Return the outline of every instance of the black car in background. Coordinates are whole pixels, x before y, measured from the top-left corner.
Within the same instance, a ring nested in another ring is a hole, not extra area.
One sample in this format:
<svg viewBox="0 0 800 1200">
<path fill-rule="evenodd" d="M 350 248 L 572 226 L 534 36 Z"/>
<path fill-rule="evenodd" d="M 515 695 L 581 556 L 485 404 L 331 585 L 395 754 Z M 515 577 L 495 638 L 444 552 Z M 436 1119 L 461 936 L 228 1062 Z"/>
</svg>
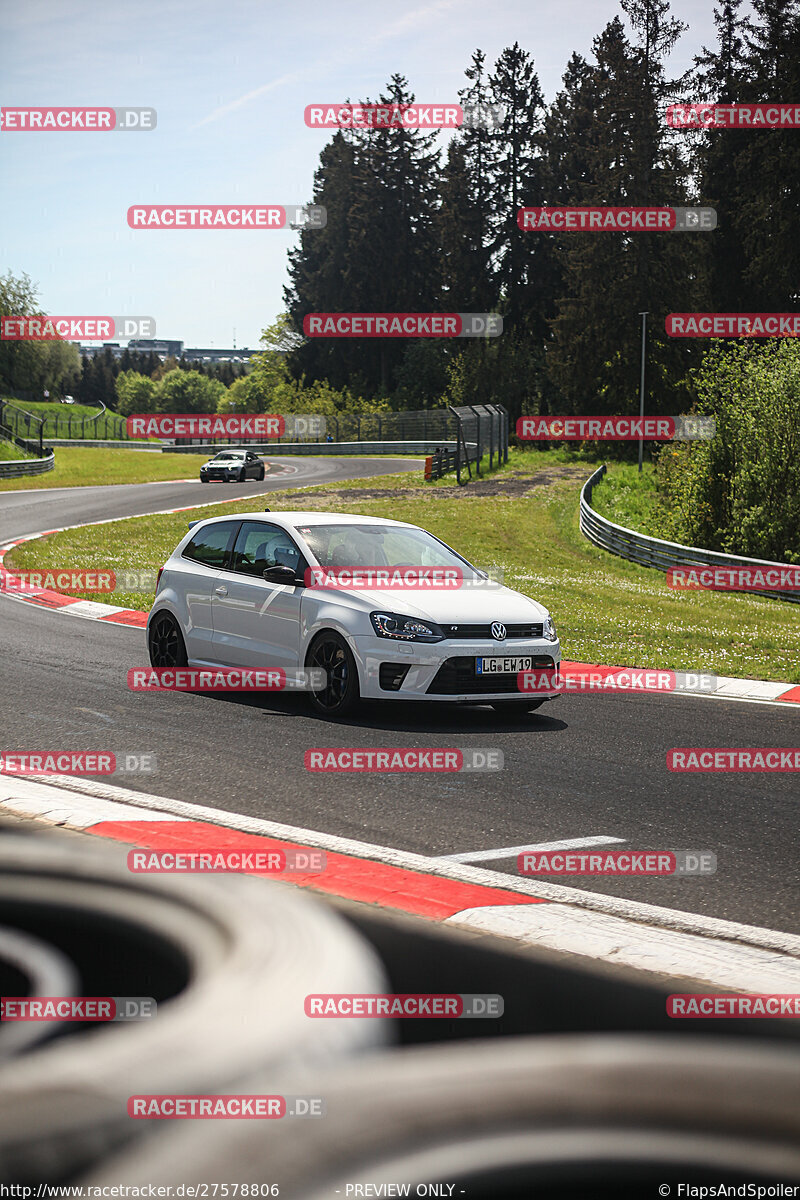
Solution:
<svg viewBox="0 0 800 1200">
<path fill-rule="evenodd" d="M 262 481 L 265 477 L 265 465 L 255 452 L 242 450 L 224 450 L 217 454 L 200 468 L 200 482 L 220 481 L 224 482 L 243 481 L 250 478 Z"/>
</svg>

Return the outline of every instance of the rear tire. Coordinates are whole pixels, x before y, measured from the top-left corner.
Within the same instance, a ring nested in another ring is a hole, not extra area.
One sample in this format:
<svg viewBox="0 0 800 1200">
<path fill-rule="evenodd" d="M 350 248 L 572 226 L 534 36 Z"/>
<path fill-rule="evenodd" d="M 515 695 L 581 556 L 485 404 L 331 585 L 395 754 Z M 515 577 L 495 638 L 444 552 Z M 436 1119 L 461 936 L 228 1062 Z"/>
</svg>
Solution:
<svg viewBox="0 0 800 1200">
<path fill-rule="evenodd" d="M 148 650 L 151 666 L 158 668 L 181 668 L 187 665 L 188 659 L 184 640 L 176 620 L 168 612 L 161 612 L 153 618 L 148 633 Z"/>
<path fill-rule="evenodd" d="M 330 630 L 317 635 L 312 642 L 306 657 L 306 668 L 323 669 L 327 674 L 326 686 L 320 691 L 309 691 L 309 700 L 313 709 L 319 714 L 329 718 L 343 716 L 351 712 L 360 699 L 360 692 L 357 668 L 351 651 L 344 638 Z"/>
</svg>

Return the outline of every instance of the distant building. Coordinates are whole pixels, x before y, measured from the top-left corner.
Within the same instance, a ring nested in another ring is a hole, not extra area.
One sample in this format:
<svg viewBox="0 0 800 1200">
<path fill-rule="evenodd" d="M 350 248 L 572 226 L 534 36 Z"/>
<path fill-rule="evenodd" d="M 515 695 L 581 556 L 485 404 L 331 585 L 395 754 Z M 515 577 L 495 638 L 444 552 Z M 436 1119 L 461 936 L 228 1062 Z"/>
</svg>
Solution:
<svg viewBox="0 0 800 1200">
<path fill-rule="evenodd" d="M 191 362 L 222 362 L 245 363 L 260 351 L 247 348 L 185 348 L 183 341 L 177 340 L 139 338 L 130 340 L 125 348 L 119 343 L 105 343 L 101 345 L 77 345 L 81 353 L 93 358 L 103 353 L 106 348 L 110 350 L 114 358 L 119 359 L 127 348 L 130 352 L 155 353 L 162 362 L 169 357 L 178 359 L 183 358 Z"/>
<path fill-rule="evenodd" d="M 173 357 L 180 358 L 184 352 L 184 341 L 140 338 L 129 341 L 127 348 L 131 351 L 136 351 L 146 353 L 156 353 L 160 358 Z"/>
</svg>

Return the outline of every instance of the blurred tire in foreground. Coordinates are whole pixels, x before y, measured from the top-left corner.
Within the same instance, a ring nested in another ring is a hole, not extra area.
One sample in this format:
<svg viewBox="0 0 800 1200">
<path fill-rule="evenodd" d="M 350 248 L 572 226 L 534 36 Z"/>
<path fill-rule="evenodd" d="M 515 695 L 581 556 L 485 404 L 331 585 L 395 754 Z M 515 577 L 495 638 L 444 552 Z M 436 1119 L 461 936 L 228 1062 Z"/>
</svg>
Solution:
<svg viewBox="0 0 800 1200">
<path fill-rule="evenodd" d="M 304 1015 L 304 998 L 310 991 L 373 992 L 386 988 L 381 965 L 368 944 L 327 908 L 296 889 L 263 880 L 226 875 L 178 876 L 131 874 L 122 848 L 72 838 L 0 840 L 0 925 L 50 947 L 52 962 L 69 960 L 75 977 L 66 990 L 80 996 L 151 996 L 159 1003 L 156 1017 L 135 1023 L 60 1025 L 55 1039 L 0 1063 L 0 1183 L 61 1181 L 129 1138 L 145 1133 L 150 1123 L 129 1119 L 126 1104 L 132 1093 L 218 1093 L 252 1072 L 326 1065 L 382 1042 L 391 1033 L 386 1025 L 353 1020 L 313 1021 Z M 45 980 L 50 987 L 57 979 L 52 970 Z"/>
<path fill-rule="evenodd" d="M 323 1096 L 326 1116 L 307 1120 L 182 1122 L 140 1149 L 117 1156 L 82 1182 L 99 1186 L 143 1178 L 158 1184 L 273 1183 L 284 1200 L 333 1200 L 337 1195 L 424 1194 L 417 1185 L 448 1185 L 440 1195 L 482 1200 L 537 1196 L 538 1200 L 658 1195 L 659 1184 L 796 1181 L 800 1173 L 800 1057 L 792 1049 L 698 1037 L 683 1042 L 664 1036 L 588 1036 L 530 1038 L 408 1049 L 362 1059 L 335 1069 L 269 1079 L 269 1090 Z M 410 1185 L 408 1193 L 373 1190 L 387 1184 Z M 263 1080 L 249 1078 L 247 1091 L 266 1091 Z"/>
</svg>

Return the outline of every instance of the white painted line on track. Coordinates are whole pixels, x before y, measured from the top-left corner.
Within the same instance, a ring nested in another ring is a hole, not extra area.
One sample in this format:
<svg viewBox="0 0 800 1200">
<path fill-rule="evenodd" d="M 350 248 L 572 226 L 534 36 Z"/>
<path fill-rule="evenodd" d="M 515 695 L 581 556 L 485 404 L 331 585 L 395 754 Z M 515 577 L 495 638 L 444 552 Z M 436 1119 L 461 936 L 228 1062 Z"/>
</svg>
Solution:
<svg viewBox="0 0 800 1200">
<path fill-rule="evenodd" d="M 788 955 L 800 960 L 800 935 L 793 934 L 595 893 L 538 880 L 533 881 L 504 873 L 347 838 L 116 786 L 108 783 L 60 775 L 37 778 L 0 774 L 0 807 L 12 812 L 21 798 L 59 809 L 68 809 L 71 802 L 82 815 L 95 799 L 134 806 L 127 818 L 132 821 L 143 820 L 142 809 L 211 824 L 381 862 L 414 871 L 502 889 L 557 903 L 563 910 L 599 913 L 624 919 L 627 924 L 637 924 L 639 937 L 652 939 L 669 930 L 770 951 L 772 955 Z M 795 988 L 800 993 L 800 961 Z M 515 936 L 504 930 L 502 936 Z M 70 824 L 69 818 L 57 823 Z M 74 793 L 74 803 L 67 793 Z"/>
<path fill-rule="evenodd" d="M 515 857 L 519 854 L 530 852 L 543 852 L 574 849 L 611 844 L 622 844 L 627 840 L 611 836 L 600 835 L 587 837 L 501 848 L 502 849 L 476 851 L 443 856 L 446 861 L 468 863 L 484 861 L 493 861 Z"/>
</svg>

